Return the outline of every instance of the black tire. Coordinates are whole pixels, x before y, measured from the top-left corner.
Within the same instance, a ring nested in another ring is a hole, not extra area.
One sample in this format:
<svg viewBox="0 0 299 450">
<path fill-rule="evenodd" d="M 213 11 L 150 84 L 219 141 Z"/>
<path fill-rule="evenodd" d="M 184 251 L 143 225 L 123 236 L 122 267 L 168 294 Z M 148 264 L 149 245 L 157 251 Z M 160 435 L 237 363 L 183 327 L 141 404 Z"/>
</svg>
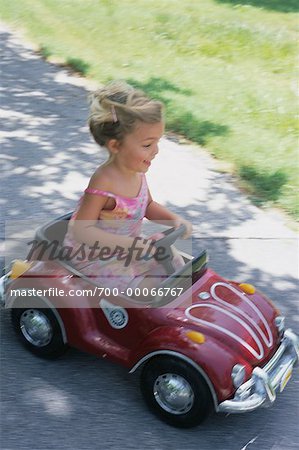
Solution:
<svg viewBox="0 0 299 450">
<path fill-rule="evenodd" d="M 149 361 L 144 367 L 141 376 L 141 390 L 145 400 L 151 411 L 164 421 L 173 426 L 184 428 L 190 428 L 198 425 L 206 419 L 213 410 L 213 404 L 210 391 L 205 381 L 197 370 L 187 363 L 179 359 L 170 357 L 160 357 Z M 181 397 L 177 396 L 170 398 L 177 389 L 181 389 Z M 168 392 L 170 396 L 163 395 Z M 169 388 L 172 384 L 173 389 Z"/>
<path fill-rule="evenodd" d="M 48 359 L 54 359 L 62 355 L 68 349 L 68 345 L 64 342 L 60 326 L 54 313 L 50 308 L 42 308 L 43 304 L 40 302 L 33 302 L 38 304 L 33 305 L 31 300 L 31 307 L 18 307 L 20 302 L 16 306 L 11 308 L 11 316 L 12 324 L 17 335 L 23 345 L 31 352 L 40 357 Z"/>
</svg>

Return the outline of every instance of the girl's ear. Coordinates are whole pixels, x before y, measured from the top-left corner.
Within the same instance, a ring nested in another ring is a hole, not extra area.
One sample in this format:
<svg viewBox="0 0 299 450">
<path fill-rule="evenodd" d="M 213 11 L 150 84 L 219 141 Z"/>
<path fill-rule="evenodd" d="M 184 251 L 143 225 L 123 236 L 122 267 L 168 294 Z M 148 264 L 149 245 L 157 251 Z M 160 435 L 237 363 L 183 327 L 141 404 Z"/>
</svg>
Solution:
<svg viewBox="0 0 299 450">
<path fill-rule="evenodd" d="M 111 140 L 107 141 L 106 145 L 108 149 L 111 153 L 115 154 L 119 152 L 119 148 L 120 144 L 118 140 L 116 139 L 109 139 Z"/>
</svg>

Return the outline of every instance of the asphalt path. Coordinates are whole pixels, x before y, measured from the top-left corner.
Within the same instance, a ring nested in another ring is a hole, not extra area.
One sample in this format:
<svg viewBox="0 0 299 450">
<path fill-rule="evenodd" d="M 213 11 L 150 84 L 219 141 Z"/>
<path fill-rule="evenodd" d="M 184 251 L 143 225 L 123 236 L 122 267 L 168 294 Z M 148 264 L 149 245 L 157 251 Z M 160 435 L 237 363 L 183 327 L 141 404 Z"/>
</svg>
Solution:
<svg viewBox="0 0 299 450">
<path fill-rule="evenodd" d="M 11 328 L 8 310 L 1 310 L 1 450 L 48 450 L 52 449 L 93 450 L 147 449 L 156 450 L 171 449 L 202 450 L 288 450 L 298 448 L 298 404 L 299 380 L 297 372 L 273 407 L 242 415 L 214 415 L 197 429 L 185 430 L 172 428 L 153 417 L 144 404 L 139 391 L 138 379 L 119 366 L 72 349 L 63 357 L 55 361 L 45 361 L 31 355 L 20 346 Z M 88 85 L 59 67 L 44 61 L 3 25 L 1 30 L 1 151 L 2 165 L 1 188 L 1 241 L 6 240 L 5 252 L 7 261 L 11 255 L 23 257 L 19 236 L 4 229 L 5 224 L 8 230 L 15 226 L 23 232 L 33 236 L 35 226 L 73 209 L 93 170 L 104 157 L 90 139 L 86 125 Z M 287 227 L 283 216 L 273 211 L 262 211 L 251 204 L 236 187 L 230 176 L 218 170 L 216 162 L 202 149 L 189 145 L 179 145 L 166 139 L 162 141 L 160 153 L 148 176 L 149 182 L 156 199 L 191 220 L 195 227 L 191 251 L 195 254 L 205 247 L 209 250 L 211 266 L 225 277 L 252 282 L 272 298 L 288 318 L 288 325 L 298 332 L 298 242 L 296 234 Z M 5 265 L 3 250 L 1 264 Z"/>
</svg>

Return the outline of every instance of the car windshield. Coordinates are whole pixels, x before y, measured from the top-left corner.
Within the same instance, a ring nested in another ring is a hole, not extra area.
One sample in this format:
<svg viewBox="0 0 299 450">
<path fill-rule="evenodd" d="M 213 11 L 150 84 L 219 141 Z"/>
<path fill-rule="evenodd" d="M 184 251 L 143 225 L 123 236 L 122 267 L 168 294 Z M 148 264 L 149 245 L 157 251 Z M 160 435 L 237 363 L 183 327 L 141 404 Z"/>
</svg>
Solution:
<svg viewBox="0 0 299 450">
<path fill-rule="evenodd" d="M 134 289 L 134 296 L 127 296 L 132 302 L 152 306 L 162 306 L 168 304 L 188 290 L 202 275 L 206 271 L 207 265 L 207 253 L 204 251 L 197 257 L 188 260 L 184 266 L 170 275 L 154 288 L 150 288 L 146 293 L 142 288 L 138 293 L 138 287 Z M 66 232 L 70 214 L 68 214 L 37 230 L 36 235 L 36 239 L 46 247 L 46 250 L 52 254 L 55 249 L 55 255 L 60 255 L 60 247 L 62 244 L 64 236 Z M 75 276 L 99 288 L 103 287 L 96 281 L 96 277 L 86 275 L 84 269 L 88 266 L 92 266 L 97 261 L 90 262 L 85 265 L 80 267 L 71 264 L 71 262 L 59 257 L 54 259 L 62 265 Z M 42 257 L 39 258 L 37 254 L 34 255 L 36 259 L 44 259 L 47 252 L 42 252 Z"/>
<path fill-rule="evenodd" d="M 204 250 L 200 255 L 187 262 L 182 268 L 172 274 L 156 287 L 147 289 L 148 288 L 136 288 L 132 289 L 132 296 L 130 293 L 130 287 L 126 290 L 128 295 L 123 295 L 129 300 L 134 303 L 158 307 L 166 305 L 176 299 L 190 288 L 205 272 L 207 268 L 207 254 Z M 74 267 L 62 261 L 59 262 L 77 277 L 82 279 L 95 286 L 101 288 L 102 286 L 91 277 L 86 275 L 81 271 Z M 112 292 L 113 289 L 108 288 Z"/>
<path fill-rule="evenodd" d="M 157 295 L 153 299 L 153 303 L 158 306 L 162 306 L 168 304 L 180 295 L 189 289 L 203 274 L 207 268 L 207 254 L 204 250 L 200 255 L 187 262 L 185 266 L 177 271 L 171 275 L 157 287 Z"/>
</svg>

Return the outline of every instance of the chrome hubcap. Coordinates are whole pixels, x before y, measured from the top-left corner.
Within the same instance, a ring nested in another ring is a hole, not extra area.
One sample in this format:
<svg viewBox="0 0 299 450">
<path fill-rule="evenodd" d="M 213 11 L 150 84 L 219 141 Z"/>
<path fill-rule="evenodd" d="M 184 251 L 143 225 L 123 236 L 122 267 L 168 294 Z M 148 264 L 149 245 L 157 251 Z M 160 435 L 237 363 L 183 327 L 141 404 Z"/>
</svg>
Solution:
<svg viewBox="0 0 299 450">
<path fill-rule="evenodd" d="M 179 375 L 170 373 L 165 373 L 167 374 L 160 375 L 156 380 L 154 384 L 154 395 L 157 402 L 164 410 L 172 414 L 183 414 L 188 412 L 192 407 L 194 403 L 194 393 L 192 388 L 186 379 Z"/>
<path fill-rule="evenodd" d="M 28 309 L 21 314 L 20 321 L 20 328 L 23 335 L 28 342 L 35 346 L 39 347 L 43 347 L 50 343 L 53 336 L 53 332 L 51 324 L 48 318 L 41 311 L 34 309 Z"/>
</svg>

